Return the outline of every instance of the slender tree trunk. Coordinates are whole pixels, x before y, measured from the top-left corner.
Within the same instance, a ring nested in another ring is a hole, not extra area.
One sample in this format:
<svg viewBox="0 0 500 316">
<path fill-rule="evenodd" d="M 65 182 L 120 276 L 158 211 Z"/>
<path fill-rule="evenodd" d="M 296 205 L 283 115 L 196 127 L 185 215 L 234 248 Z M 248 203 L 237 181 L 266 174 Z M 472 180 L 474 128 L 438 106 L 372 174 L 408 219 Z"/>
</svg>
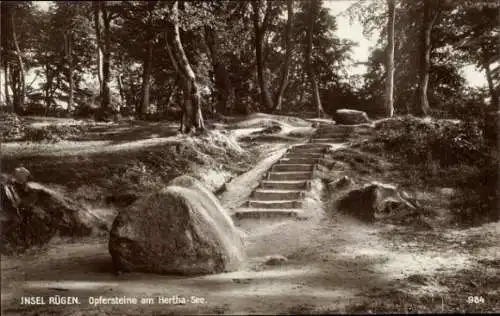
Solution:
<svg viewBox="0 0 500 316">
<path fill-rule="evenodd" d="M 143 75 L 142 88 L 142 100 L 141 104 L 142 104 L 141 108 L 140 117 L 146 115 L 150 104 L 150 94 L 151 80 L 153 52 L 153 40 L 151 37 L 148 41 L 146 53 L 144 57 Z"/>
<path fill-rule="evenodd" d="M 201 110 L 201 98 L 199 89 L 194 72 L 190 65 L 184 50 L 181 40 L 179 26 L 179 18 L 178 1 L 174 1 L 172 8 L 173 27 L 174 39 L 173 41 L 174 45 L 174 54 L 177 58 L 178 67 L 185 80 L 184 89 L 183 115 L 181 121 L 181 133 L 187 133 L 191 132 L 193 128 L 200 130 L 205 130 L 204 122 Z"/>
<path fill-rule="evenodd" d="M 228 110 L 233 107 L 233 100 L 231 97 L 232 86 L 231 81 L 225 65 L 220 59 L 218 48 L 218 41 L 216 40 L 216 36 L 213 29 L 209 26 L 205 26 L 205 39 L 207 48 L 210 53 L 213 67 L 217 103 L 216 110 L 217 112 L 227 114 Z"/>
<path fill-rule="evenodd" d="M 111 102 L 110 85 L 110 24 L 110 20 L 109 13 L 106 8 L 106 2 L 99 2 L 102 6 L 103 26 L 103 35 L 104 39 L 103 48 L 103 70 L 102 95 L 101 106 L 103 113 L 109 110 Z"/>
<path fill-rule="evenodd" d="M 10 15 L 11 19 L 11 26 L 13 41 L 16 53 L 18 59 L 19 75 L 19 90 L 16 103 L 14 106 L 14 110 L 19 114 L 24 105 L 26 93 L 25 88 L 25 73 L 24 64 L 21 51 L 19 45 L 16 32 L 14 12 L 13 10 Z"/>
<path fill-rule="evenodd" d="M 11 102 L 9 91 L 9 64 L 10 44 L 10 28 L 9 26 L 10 22 L 8 18 L 9 14 L 9 5 L 5 1 L 1 2 L 0 1 L 1 7 L 2 18 L 0 20 L 1 24 L 0 33 L 0 38 L 3 50 L 3 53 L 1 57 L 4 74 L 5 78 L 4 87 L 5 100 L 6 104 L 8 110 L 14 112 L 13 104 Z"/>
<path fill-rule="evenodd" d="M 424 0 L 424 9 L 423 21 L 420 38 L 420 53 L 419 79 L 415 109 L 415 115 L 420 116 L 427 116 L 430 109 L 427 96 L 429 79 L 431 44 L 431 34 L 433 26 L 437 18 L 439 11 L 436 7 L 434 14 L 433 13 L 433 0 Z"/>
<path fill-rule="evenodd" d="M 72 48 L 72 34 L 70 29 L 68 32 L 64 34 L 65 40 L 65 46 L 66 58 L 68 65 L 68 75 L 69 89 L 68 98 L 67 111 L 70 112 L 73 110 L 74 96 L 74 86 L 73 71 Z"/>
<path fill-rule="evenodd" d="M 387 68 L 386 87 L 385 97 L 384 112 L 384 116 L 392 117 L 394 113 L 394 73 L 395 69 L 394 58 L 394 52 L 395 48 L 394 41 L 394 35 L 395 13 L 395 0 L 387 0 L 388 8 L 388 22 L 387 26 L 388 32 L 387 37 L 388 42 L 387 53 L 387 63 L 386 70 Z"/>
<path fill-rule="evenodd" d="M 116 78 L 117 78 L 118 87 L 120 96 L 120 110 L 124 105 L 128 105 L 127 104 L 124 91 L 123 84 L 122 74 L 120 73 L 119 73 Z"/>
<path fill-rule="evenodd" d="M 169 108 L 172 101 L 173 97 L 177 91 L 178 87 L 178 84 L 176 83 L 175 82 L 172 88 L 166 98 L 164 103 L 163 108 L 162 114 L 165 115 L 165 113 L 167 113 L 168 108 Z"/>
<path fill-rule="evenodd" d="M 10 107 L 13 112 L 12 104 L 10 99 L 9 90 L 9 66 L 7 58 L 4 58 L 4 77 L 5 75 L 4 89 L 6 105 L 9 109 Z"/>
<path fill-rule="evenodd" d="M 307 30 L 307 36 L 306 55 L 305 59 L 306 63 L 306 68 L 311 86 L 312 90 L 313 103 L 318 117 L 322 117 L 324 115 L 324 111 L 322 106 L 319 92 L 319 88 L 318 84 L 312 64 L 311 58 L 312 52 L 312 42 L 313 34 L 314 22 L 316 18 L 316 8 L 319 4 L 314 0 L 309 0 L 309 24 Z"/>
<path fill-rule="evenodd" d="M 500 105 L 499 104 L 499 98 L 493 82 L 492 74 L 491 73 L 490 66 L 487 62 L 483 62 L 483 67 L 485 71 L 489 90 L 491 99 L 490 106 L 494 109 L 498 109 Z"/>
<path fill-rule="evenodd" d="M 288 16 L 285 34 L 285 48 L 286 46 L 285 59 L 281 74 L 279 86 L 274 105 L 274 110 L 280 112 L 282 111 L 282 101 L 284 92 L 288 85 L 289 69 L 290 63 L 292 56 L 292 42 L 293 16 L 293 0 L 287 0 L 287 6 Z"/>
<path fill-rule="evenodd" d="M 19 71 L 18 67 L 13 69 L 9 69 L 11 70 L 10 72 L 11 78 L 10 78 L 12 93 L 13 109 L 15 113 L 19 113 L 19 109 L 17 108 L 17 104 L 19 104 L 20 87 L 19 80 Z"/>
<path fill-rule="evenodd" d="M 44 88 L 45 97 L 44 95 L 45 102 L 45 116 L 47 116 L 50 108 L 51 103 L 50 98 L 50 93 L 52 80 L 47 56 L 47 52 L 45 55 L 46 61 L 44 65 L 45 74 L 46 82 Z"/>
<path fill-rule="evenodd" d="M 51 98 L 52 82 L 52 78 L 47 78 L 47 81 L 45 89 L 45 100 L 46 108 L 45 115 L 47 116 L 51 106 Z"/>
<path fill-rule="evenodd" d="M 100 87 L 100 91 L 102 92 L 102 76 L 103 78 L 102 70 L 102 66 L 103 60 L 102 55 L 102 51 L 101 46 L 102 48 L 101 35 L 101 14 L 100 5 L 97 1 L 93 1 L 92 3 L 94 15 L 94 24 L 96 35 L 97 49 L 96 54 L 97 60 L 97 71 L 98 79 Z"/>
<path fill-rule="evenodd" d="M 174 84 L 175 86 L 179 85 L 182 87 L 183 93 L 184 94 L 186 93 L 184 87 L 186 80 L 180 69 L 176 58 L 173 49 L 169 43 L 168 37 L 168 32 L 165 32 L 165 40 L 167 53 L 170 59 L 173 68 L 174 68 L 177 75 L 176 83 Z M 184 108 L 183 110 L 183 115 L 180 122 L 181 124 L 180 129 L 181 133 L 184 129 L 183 121 L 184 119 Z M 174 94 L 172 89 L 172 92 L 169 97 L 169 99 L 173 97 Z M 168 104 L 165 107 L 165 113 L 168 107 Z M 167 102 L 170 102 L 170 100 L 167 100 Z"/>
<path fill-rule="evenodd" d="M 266 79 L 264 75 L 264 50 L 263 52 L 264 44 L 264 34 L 266 30 L 266 24 L 264 21 L 261 26 L 260 20 L 259 7 L 261 1 L 258 2 L 254 1 L 252 2 L 253 10 L 253 22 L 254 26 L 255 46 L 256 59 L 257 73 L 257 79 L 259 84 L 261 101 L 267 110 L 274 110 L 273 101 L 271 95 L 267 86 Z M 269 2 L 266 14 L 267 16 L 269 13 Z"/>
</svg>

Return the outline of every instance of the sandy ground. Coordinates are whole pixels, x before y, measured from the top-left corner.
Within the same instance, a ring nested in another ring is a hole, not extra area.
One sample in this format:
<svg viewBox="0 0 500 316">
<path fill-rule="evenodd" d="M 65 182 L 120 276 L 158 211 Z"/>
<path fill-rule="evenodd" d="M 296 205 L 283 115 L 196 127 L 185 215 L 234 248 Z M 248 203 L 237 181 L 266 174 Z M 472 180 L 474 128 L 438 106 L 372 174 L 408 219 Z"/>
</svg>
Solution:
<svg viewBox="0 0 500 316">
<path fill-rule="evenodd" d="M 470 239 L 474 234 L 489 235 L 489 245 L 472 254 L 459 247 L 446 250 L 438 245 L 433 249 L 428 249 L 417 241 L 399 241 L 396 248 L 379 233 L 388 227 L 368 226 L 337 214 L 318 221 L 285 221 L 273 223 L 262 223 L 256 228 L 247 231 L 247 249 L 248 261 L 244 271 L 200 277 L 185 278 L 137 274 L 113 276 L 106 242 L 99 240 L 85 240 L 77 243 L 53 245 L 42 255 L 26 255 L 21 258 L 2 260 L 2 305 L 6 315 L 20 313 L 24 314 L 37 313 L 41 314 L 62 313 L 66 315 L 87 315 L 98 311 L 113 315 L 136 314 L 146 315 L 154 312 L 186 314 L 197 313 L 226 313 L 230 314 L 316 312 L 345 312 L 347 306 L 361 300 L 365 293 L 374 289 L 400 289 L 413 294 L 432 294 L 444 299 L 460 295 L 464 301 L 468 296 L 451 288 L 432 282 L 432 276 L 438 273 L 452 276 L 459 270 L 477 267 L 480 260 L 493 259 L 498 253 L 496 242 L 500 236 L 498 224 L 490 224 L 478 230 L 460 233 Z M 77 306 L 24 306 L 19 304 L 20 297 L 25 295 L 45 296 L 58 295 L 79 297 L 82 304 Z M 156 303 L 149 305 L 114 305 L 90 306 L 87 301 L 90 296 L 152 298 Z M 268 266 L 264 264 L 266 257 L 279 254 L 287 257 L 288 261 L 278 266 Z M 171 297 L 176 296 L 187 298 L 187 304 L 158 304 L 159 297 Z M 441 235 L 461 245 L 461 239 L 455 239 L 457 231 L 449 231 Z M 430 282 L 423 284 L 408 281 L 415 277 L 430 278 Z M 483 296 L 486 300 L 498 299 L 498 292 Z M 203 303 L 188 302 L 192 296 L 200 297 Z M 494 274 L 499 271 L 490 270 L 484 273 Z"/>
<path fill-rule="evenodd" d="M 318 215 L 307 221 L 280 220 L 243 223 L 248 261 L 242 271 L 199 277 L 180 277 L 139 274 L 113 275 L 106 239 L 86 239 L 75 242 L 57 241 L 41 252 L 28 253 L 21 256 L 2 258 L 2 307 L 4 315 L 143 315 L 176 314 L 264 314 L 333 313 L 353 312 L 353 306 L 358 306 L 358 312 L 370 312 L 383 301 L 395 301 L 395 293 L 418 297 L 430 295 L 437 298 L 437 311 L 450 311 L 448 301 L 466 302 L 472 294 L 484 300 L 483 305 L 498 307 L 500 282 L 497 287 L 478 283 L 476 275 L 481 274 L 483 280 L 500 275 L 499 252 L 500 222 L 466 230 L 451 229 L 420 232 L 410 231 L 384 224 L 365 224 L 331 210 L 318 211 Z M 268 148 L 270 154 L 250 171 L 231 181 L 220 198 L 228 209 L 234 208 L 248 196 L 257 183 L 261 174 L 284 153 L 287 143 L 278 143 Z M 88 301 L 101 296 L 106 298 L 117 297 L 138 298 L 137 304 L 107 304 L 91 305 Z M 412 299 L 391 304 L 393 312 L 414 312 L 419 310 Z M 77 305 L 51 305 L 48 298 L 57 296 L 79 298 Z M 46 305 L 24 305 L 20 303 L 22 296 L 44 296 Z M 288 260 L 277 265 L 265 265 L 268 256 L 284 255 Z M 476 283 L 477 292 L 465 292 L 463 288 L 455 285 L 469 280 Z M 244 126 L 247 131 L 240 131 L 238 136 L 248 135 L 253 127 Z M 461 275 L 456 283 L 443 281 L 457 276 Z"/>
</svg>

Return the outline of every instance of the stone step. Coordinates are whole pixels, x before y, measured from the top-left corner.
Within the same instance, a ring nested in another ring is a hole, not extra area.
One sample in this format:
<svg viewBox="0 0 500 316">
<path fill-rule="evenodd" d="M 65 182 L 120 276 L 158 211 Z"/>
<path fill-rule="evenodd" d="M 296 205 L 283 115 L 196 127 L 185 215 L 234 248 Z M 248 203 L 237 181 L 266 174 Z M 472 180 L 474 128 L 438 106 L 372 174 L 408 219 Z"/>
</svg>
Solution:
<svg viewBox="0 0 500 316">
<path fill-rule="evenodd" d="M 307 157 L 303 158 L 281 158 L 278 162 L 278 164 L 315 164 L 319 163 L 321 158 L 316 158 Z"/>
<path fill-rule="evenodd" d="M 231 216 L 236 219 L 258 218 L 262 218 L 291 217 L 299 217 L 302 213 L 302 209 L 268 209 L 246 208 L 238 208 Z"/>
<path fill-rule="evenodd" d="M 247 203 L 247 207 L 252 208 L 273 209 L 280 209 L 301 208 L 302 206 L 302 202 L 298 200 L 272 200 L 268 201 L 256 200 L 249 200 Z"/>
<path fill-rule="evenodd" d="M 337 138 L 312 138 L 311 141 L 313 143 L 329 144 L 333 143 L 337 143 L 342 142 L 343 138 L 341 137 Z"/>
<path fill-rule="evenodd" d="M 292 147 L 297 149 L 299 149 L 316 148 L 314 149 L 321 148 L 329 147 L 326 145 L 317 144 L 307 143 L 306 143 L 298 145 Z"/>
<path fill-rule="evenodd" d="M 303 147 L 294 147 L 290 149 L 287 153 L 287 154 L 292 153 L 304 153 L 302 152 L 311 153 L 320 153 L 320 154 L 324 152 L 326 147 L 319 145 L 321 146 Z"/>
<path fill-rule="evenodd" d="M 274 165 L 273 165 L 271 169 L 273 171 L 279 172 L 286 171 L 312 171 L 314 167 L 314 164 L 297 164 L 283 163 L 279 163 Z"/>
<path fill-rule="evenodd" d="M 296 190 L 274 189 L 256 189 L 252 195 L 252 199 L 264 201 L 281 200 L 294 200 L 303 198 L 304 194 L 304 190 Z"/>
<path fill-rule="evenodd" d="M 309 187 L 308 180 L 285 181 L 284 181 L 283 181 L 264 180 L 260 182 L 260 186 L 259 187 L 263 189 L 273 189 L 294 190 L 306 189 Z"/>
<path fill-rule="evenodd" d="M 318 132 L 312 135 L 313 138 L 332 138 L 343 137 L 353 134 L 349 132 Z"/>
<path fill-rule="evenodd" d="M 267 176 L 266 180 L 307 180 L 312 179 L 312 172 L 308 171 L 304 172 L 269 172 Z"/>
<path fill-rule="evenodd" d="M 285 155 L 282 159 L 285 158 L 306 158 L 311 159 L 309 158 L 318 159 L 324 157 L 324 153 L 304 152 L 306 151 L 302 152 L 290 152 Z"/>
<path fill-rule="evenodd" d="M 332 130 L 337 131 L 352 130 L 356 129 L 359 125 L 358 126 L 352 125 L 337 124 L 333 125 L 325 126 L 317 130 Z"/>
</svg>

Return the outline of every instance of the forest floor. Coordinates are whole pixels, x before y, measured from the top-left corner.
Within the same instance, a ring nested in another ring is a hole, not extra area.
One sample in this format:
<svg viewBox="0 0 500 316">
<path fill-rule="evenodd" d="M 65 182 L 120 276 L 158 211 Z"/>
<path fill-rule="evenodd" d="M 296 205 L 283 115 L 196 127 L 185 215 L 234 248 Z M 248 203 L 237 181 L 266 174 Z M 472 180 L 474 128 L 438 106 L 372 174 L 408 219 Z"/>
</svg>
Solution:
<svg viewBox="0 0 500 316">
<path fill-rule="evenodd" d="M 492 312 L 500 310 L 500 222 L 495 222 L 473 227 L 461 227 L 445 224 L 450 197 L 438 190 L 419 187 L 410 188 L 408 179 L 404 179 L 399 166 L 392 164 L 376 164 L 377 171 L 366 170 L 366 164 L 349 169 L 349 176 L 402 184 L 414 191 L 423 203 L 435 206 L 443 213 L 441 217 L 432 219 L 435 224 L 431 230 L 386 223 L 364 223 L 329 208 L 325 196 L 325 216 L 307 221 L 284 220 L 273 223 L 256 223 L 255 229 L 246 230 L 248 262 L 243 270 L 237 272 L 195 277 L 160 276 L 135 273 L 113 275 L 106 237 L 91 237 L 71 241 L 59 239 L 40 249 L 33 249 L 23 254 L 2 257 L 2 307 L 4 315 L 154 315 L 177 314 L 274 314 L 396 312 L 401 313 L 430 312 Z M 85 204 L 110 224 L 121 206 L 114 202 L 125 192 L 139 196 L 164 184 L 178 175 L 188 173 L 195 175 L 215 192 L 227 208 L 233 208 L 246 199 L 269 166 L 279 159 L 288 146 L 305 141 L 314 130 L 310 122 L 298 118 L 255 114 L 245 118 L 226 118 L 208 124 L 214 129 L 206 135 L 194 136 L 177 135 L 177 124 L 140 122 L 98 123 L 68 120 L 41 120 L 32 118 L 27 122 L 38 127 L 60 125 L 78 125 L 78 133 L 72 138 L 51 142 L 29 142 L 18 140 L 2 144 L 2 171 L 10 171 L 21 163 L 33 173 L 34 179 Z M 82 305 L 20 305 L 20 297 L 27 296 L 78 296 Z M 90 296 L 154 298 L 154 304 L 120 305 L 88 305 Z M 175 296 L 187 298 L 187 304 L 159 304 L 158 297 L 170 298 Z M 267 257 L 276 255 L 285 256 L 288 260 L 278 265 L 265 265 Z M 350 142 L 363 139 L 354 133 Z"/>
</svg>

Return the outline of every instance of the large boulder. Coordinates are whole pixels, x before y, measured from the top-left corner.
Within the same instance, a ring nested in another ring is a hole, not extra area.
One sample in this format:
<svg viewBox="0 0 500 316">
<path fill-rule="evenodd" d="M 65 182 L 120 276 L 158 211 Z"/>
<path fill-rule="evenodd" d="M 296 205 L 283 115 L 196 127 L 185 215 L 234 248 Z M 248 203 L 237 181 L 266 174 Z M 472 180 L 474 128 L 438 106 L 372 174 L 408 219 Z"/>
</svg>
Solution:
<svg viewBox="0 0 500 316">
<path fill-rule="evenodd" d="M 371 122 L 366 113 L 366 112 L 356 110 L 348 109 L 338 109 L 335 113 L 333 117 L 337 124 L 348 125 L 354 125 L 366 123 L 370 123 Z"/>
<path fill-rule="evenodd" d="M 360 188 L 352 190 L 339 200 L 337 204 L 337 209 L 342 212 L 346 213 L 365 221 L 370 221 L 389 219 L 399 217 L 407 216 L 416 212 L 418 207 L 415 201 L 411 199 L 409 195 L 393 186 L 376 182 L 373 182 Z"/>
<path fill-rule="evenodd" d="M 79 237 L 86 236 L 101 232 L 105 229 L 105 223 L 96 217 L 83 206 L 67 197 L 36 182 L 19 183 L 19 180 L 2 174 L 0 187 L 2 207 L 1 214 L 1 253 L 21 252 L 33 246 L 42 246 L 49 242 L 54 236 Z"/>
<path fill-rule="evenodd" d="M 109 243 L 109 250 L 116 270 L 126 272 L 145 272 L 149 273 L 191 275 L 218 273 L 237 270 L 240 266 L 244 259 L 243 242 L 230 217 L 222 207 L 216 197 L 197 180 L 187 176 L 181 176 L 170 182 L 168 186 L 141 199 L 119 213 L 112 226 Z"/>
</svg>

